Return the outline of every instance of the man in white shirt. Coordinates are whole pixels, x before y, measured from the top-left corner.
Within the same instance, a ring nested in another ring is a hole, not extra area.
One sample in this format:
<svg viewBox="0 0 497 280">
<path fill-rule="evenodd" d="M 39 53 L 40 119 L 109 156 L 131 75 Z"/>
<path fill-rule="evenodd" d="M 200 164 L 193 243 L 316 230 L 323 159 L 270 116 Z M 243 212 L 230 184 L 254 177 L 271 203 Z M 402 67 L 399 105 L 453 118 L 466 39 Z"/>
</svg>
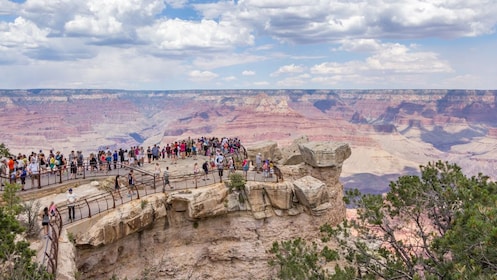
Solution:
<svg viewBox="0 0 497 280">
<path fill-rule="evenodd" d="M 41 188 L 40 181 L 40 167 L 38 162 L 36 162 L 34 158 L 32 158 L 30 163 L 27 168 L 28 173 L 31 179 L 31 187 L 34 188 L 35 184 L 35 180 L 38 188 Z"/>
<path fill-rule="evenodd" d="M 75 204 L 77 200 L 77 197 L 73 192 L 72 188 L 70 188 L 66 196 L 67 200 L 68 211 L 69 215 L 69 220 L 71 221 L 75 219 Z"/>
</svg>

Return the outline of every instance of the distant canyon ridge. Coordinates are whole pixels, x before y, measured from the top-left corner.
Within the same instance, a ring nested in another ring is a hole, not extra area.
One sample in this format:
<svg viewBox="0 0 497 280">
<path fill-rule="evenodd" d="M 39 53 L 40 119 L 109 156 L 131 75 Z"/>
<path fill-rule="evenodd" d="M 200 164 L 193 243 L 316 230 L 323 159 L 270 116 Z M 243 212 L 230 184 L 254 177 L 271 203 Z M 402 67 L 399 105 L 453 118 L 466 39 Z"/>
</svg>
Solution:
<svg viewBox="0 0 497 280">
<path fill-rule="evenodd" d="M 32 151 L 55 149 L 67 154 L 72 150 L 81 150 L 87 153 L 106 147 L 126 149 L 136 145 L 149 146 L 155 144 L 163 145 L 189 137 L 196 138 L 202 136 L 239 137 L 246 146 L 263 141 L 276 141 L 280 147 L 288 146 L 295 139 L 306 135 L 311 141 L 332 141 L 349 143 L 353 155 L 344 163 L 341 181 L 346 188 L 358 188 L 365 192 L 375 193 L 387 191 L 389 182 L 402 175 L 419 173 L 419 165 L 424 165 L 431 161 L 441 160 L 457 163 L 467 175 L 485 174 L 495 179 L 497 175 L 497 90 L 222 90 L 140 91 L 77 89 L 36 89 L 30 90 L 0 90 L 0 140 L 15 153 L 28 153 Z"/>
</svg>

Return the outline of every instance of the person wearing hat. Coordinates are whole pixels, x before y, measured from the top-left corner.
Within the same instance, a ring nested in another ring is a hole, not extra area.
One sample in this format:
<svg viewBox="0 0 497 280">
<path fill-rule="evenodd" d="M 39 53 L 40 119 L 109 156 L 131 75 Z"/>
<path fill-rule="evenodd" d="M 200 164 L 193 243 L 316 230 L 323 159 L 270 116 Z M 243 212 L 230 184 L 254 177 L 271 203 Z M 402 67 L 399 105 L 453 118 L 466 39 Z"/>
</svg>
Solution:
<svg viewBox="0 0 497 280">
<path fill-rule="evenodd" d="M 69 215 L 69 220 L 71 221 L 75 219 L 75 204 L 77 200 L 77 196 L 73 193 L 73 189 L 71 188 L 70 187 L 66 196 L 67 200 L 68 211 Z"/>
</svg>

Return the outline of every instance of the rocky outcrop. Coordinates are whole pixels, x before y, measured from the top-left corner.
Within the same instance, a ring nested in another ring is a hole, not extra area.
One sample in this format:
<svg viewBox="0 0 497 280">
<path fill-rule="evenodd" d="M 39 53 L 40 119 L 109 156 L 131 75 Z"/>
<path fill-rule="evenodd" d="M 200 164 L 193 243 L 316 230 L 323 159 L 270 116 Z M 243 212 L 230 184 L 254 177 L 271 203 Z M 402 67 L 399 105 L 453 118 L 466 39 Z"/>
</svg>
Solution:
<svg viewBox="0 0 497 280">
<path fill-rule="evenodd" d="M 246 147 L 248 155 L 249 155 L 249 159 L 255 164 L 255 159 L 257 154 L 261 154 L 262 159 L 267 159 L 271 160 L 276 161 L 280 160 L 282 156 L 280 150 L 279 150 L 277 142 L 271 141 L 262 141 L 264 142 L 259 142 L 251 144 L 250 146 Z"/>
<path fill-rule="evenodd" d="M 76 265 L 84 277 L 94 279 L 107 279 L 115 275 L 121 278 L 125 275 L 136 277 L 146 269 L 154 272 L 154 277 L 162 277 L 184 279 L 243 279 L 266 278 L 274 273 L 267 263 L 267 250 L 273 242 L 298 237 L 313 240 L 318 236 L 320 226 L 326 222 L 337 224 L 345 218 L 345 207 L 342 201 L 343 188 L 339 182 L 338 168 L 347 157 L 347 145 L 330 143 L 324 144 L 309 142 L 304 147 L 306 163 L 300 167 L 306 175 L 296 180 L 286 180 L 282 182 L 247 182 L 243 190 L 230 192 L 226 183 L 219 183 L 197 189 L 176 191 L 169 194 L 156 194 L 122 205 L 114 211 L 99 215 L 71 226 L 68 230 L 74 235 L 77 250 Z M 325 157 L 318 151 L 327 151 Z M 319 162 L 317 167 L 306 162 L 313 163 Z M 309 174 L 318 174 L 321 178 L 314 177 Z M 330 179 L 323 176 L 335 176 Z"/>
<path fill-rule="evenodd" d="M 296 165 L 304 162 L 304 160 L 300 151 L 299 145 L 302 144 L 310 142 L 308 137 L 304 135 L 304 136 L 299 137 L 293 141 L 291 145 L 280 148 L 282 154 L 282 158 L 279 162 L 280 164 L 285 165 Z"/>
</svg>

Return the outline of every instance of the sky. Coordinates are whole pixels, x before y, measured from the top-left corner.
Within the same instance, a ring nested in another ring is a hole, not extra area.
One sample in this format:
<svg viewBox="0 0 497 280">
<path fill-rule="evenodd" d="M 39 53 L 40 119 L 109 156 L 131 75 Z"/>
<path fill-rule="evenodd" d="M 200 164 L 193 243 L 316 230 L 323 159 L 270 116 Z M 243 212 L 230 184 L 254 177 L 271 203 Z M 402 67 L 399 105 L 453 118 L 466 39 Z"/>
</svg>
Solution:
<svg viewBox="0 0 497 280">
<path fill-rule="evenodd" d="M 148 90 L 219 89 L 497 89 L 497 0 L 237 0 L 233 1 L 143 0 L 0 0 L 0 89 L 62 88 L 86 88 Z"/>
</svg>

